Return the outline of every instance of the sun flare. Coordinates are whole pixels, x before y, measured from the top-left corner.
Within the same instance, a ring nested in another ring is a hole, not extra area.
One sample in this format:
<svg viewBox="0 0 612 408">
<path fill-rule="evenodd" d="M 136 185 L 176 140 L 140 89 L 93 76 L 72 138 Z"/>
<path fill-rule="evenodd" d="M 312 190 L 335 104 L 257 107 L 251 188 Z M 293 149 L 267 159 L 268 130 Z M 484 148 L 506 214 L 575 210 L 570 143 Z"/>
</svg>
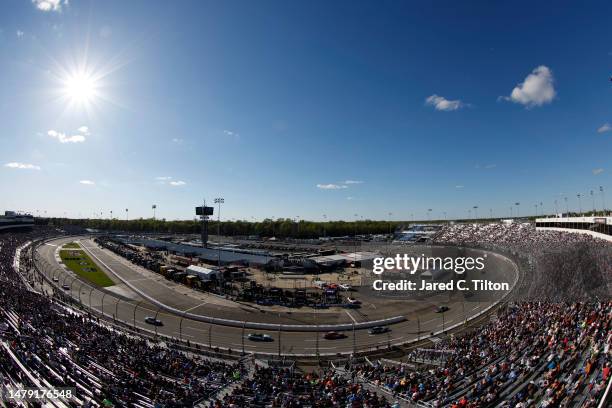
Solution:
<svg viewBox="0 0 612 408">
<path fill-rule="evenodd" d="M 68 98 L 74 103 L 84 104 L 91 102 L 97 96 L 97 81 L 92 76 L 85 73 L 73 73 L 64 79 L 64 85 L 63 92 L 67 98 Z"/>
</svg>

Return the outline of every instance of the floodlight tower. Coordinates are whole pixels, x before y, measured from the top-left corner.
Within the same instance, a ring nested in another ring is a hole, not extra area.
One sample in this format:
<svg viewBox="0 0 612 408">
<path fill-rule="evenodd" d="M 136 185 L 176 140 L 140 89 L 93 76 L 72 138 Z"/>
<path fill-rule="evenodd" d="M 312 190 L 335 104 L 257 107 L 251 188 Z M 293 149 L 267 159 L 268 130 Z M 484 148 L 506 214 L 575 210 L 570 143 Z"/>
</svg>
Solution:
<svg viewBox="0 0 612 408">
<path fill-rule="evenodd" d="M 208 207 L 207 208 L 205 198 L 201 207 L 196 207 L 196 216 L 200 216 L 202 221 L 201 236 L 202 246 L 207 248 L 208 236 L 208 217 L 213 215 L 214 207 Z"/>
<path fill-rule="evenodd" d="M 224 198 L 219 197 L 214 199 L 214 203 L 219 205 L 218 206 L 218 216 L 217 231 L 218 259 L 218 267 L 222 266 L 221 265 L 220 256 L 221 252 L 220 237 L 220 210 L 221 206 L 224 202 Z"/>
</svg>

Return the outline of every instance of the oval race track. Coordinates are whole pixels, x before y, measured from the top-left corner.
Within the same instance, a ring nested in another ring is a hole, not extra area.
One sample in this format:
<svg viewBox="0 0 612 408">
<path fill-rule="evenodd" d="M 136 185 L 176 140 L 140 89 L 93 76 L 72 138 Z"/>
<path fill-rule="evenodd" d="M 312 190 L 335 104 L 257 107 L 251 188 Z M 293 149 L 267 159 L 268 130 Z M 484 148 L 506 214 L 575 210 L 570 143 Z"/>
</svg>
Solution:
<svg viewBox="0 0 612 408">
<path fill-rule="evenodd" d="M 184 318 L 178 315 L 169 313 L 152 304 L 127 287 L 118 277 L 128 281 L 141 291 L 167 305 L 182 311 L 211 316 L 217 318 L 229 318 L 239 320 L 263 320 L 272 323 L 295 324 L 290 315 L 284 315 L 268 313 L 263 316 L 258 310 L 226 300 L 214 295 L 198 292 L 199 299 L 189 295 L 190 290 L 182 285 L 168 286 L 163 277 L 148 277 L 126 260 L 97 246 L 88 236 L 51 240 L 37 248 L 38 267 L 51 282 L 53 277 L 58 278 L 57 286 L 68 285 L 72 297 L 108 316 L 145 330 L 154 331 L 154 327 L 143 322 L 146 316 L 157 316 L 165 324 L 157 329 L 157 334 L 207 346 L 250 352 L 289 355 L 332 355 L 340 353 L 347 354 L 407 343 L 464 323 L 466 316 L 471 317 L 487 309 L 492 302 L 460 302 L 447 297 L 422 301 L 410 311 L 394 311 L 393 316 L 402 315 L 407 320 L 390 326 L 393 331 L 382 335 L 370 335 L 366 329 L 345 331 L 347 338 L 336 340 L 324 340 L 324 332 L 301 331 L 274 331 L 256 330 L 273 336 L 274 342 L 254 343 L 244 337 L 255 330 L 208 323 Z M 92 287 L 65 270 L 57 261 L 56 252 L 61 245 L 78 239 L 97 264 L 118 284 L 102 291 Z M 449 306 L 449 311 L 443 314 L 435 314 L 435 306 L 443 302 Z M 316 324 L 330 323 L 322 320 Z M 420 335 L 416 334 L 420 327 Z"/>
</svg>

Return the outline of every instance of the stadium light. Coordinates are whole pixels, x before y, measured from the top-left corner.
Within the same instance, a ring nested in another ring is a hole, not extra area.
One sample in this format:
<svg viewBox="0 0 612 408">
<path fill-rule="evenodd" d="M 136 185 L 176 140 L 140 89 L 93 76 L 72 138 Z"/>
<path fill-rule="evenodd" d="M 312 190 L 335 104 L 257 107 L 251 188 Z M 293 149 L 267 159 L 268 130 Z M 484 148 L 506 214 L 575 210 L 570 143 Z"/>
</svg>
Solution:
<svg viewBox="0 0 612 408">
<path fill-rule="evenodd" d="M 599 189 L 600 192 L 602 197 L 603 211 L 604 217 L 606 214 L 606 210 L 605 199 L 603 186 L 600 186 Z"/>
<path fill-rule="evenodd" d="M 568 198 L 566 195 L 564 198 L 566 206 L 566 213 L 569 217 L 568 199 Z"/>
<path fill-rule="evenodd" d="M 590 190 L 590 194 L 592 199 L 593 209 L 593 216 L 595 215 L 596 209 L 595 203 L 594 192 L 593 190 Z"/>
<path fill-rule="evenodd" d="M 581 194 L 579 193 L 578 192 L 577 196 L 579 203 L 579 215 L 582 216 L 581 198 Z"/>
<path fill-rule="evenodd" d="M 323 214 L 324 223 L 323 224 L 323 236 L 325 239 L 326 235 L 326 231 L 327 215 L 325 214 Z M 273 223 L 273 227 L 274 229 L 274 225 Z"/>
<path fill-rule="evenodd" d="M 520 216 L 520 202 L 516 202 L 515 205 L 517 206 L 517 210 L 516 217 L 519 218 Z"/>
<path fill-rule="evenodd" d="M 155 204 L 152 205 L 153 215 L 153 220 L 157 219 L 156 218 L 156 211 L 157 205 Z"/>
<path fill-rule="evenodd" d="M 475 219 L 478 219 L 478 214 L 477 212 L 478 206 L 473 206 L 475 217 Z"/>
<path fill-rule="evenodd" d="M 221 206 L 224 202 L 224 198 L 219 197 L 214 199 L 214 203 L 219 205 L 218 206 L 218 219 L 217 230 L 218 250 L 218 267 L 222 266 L 221 265 L 220 260 L 221 253 L 220 236 L 220 211 Z"/>
</svg>

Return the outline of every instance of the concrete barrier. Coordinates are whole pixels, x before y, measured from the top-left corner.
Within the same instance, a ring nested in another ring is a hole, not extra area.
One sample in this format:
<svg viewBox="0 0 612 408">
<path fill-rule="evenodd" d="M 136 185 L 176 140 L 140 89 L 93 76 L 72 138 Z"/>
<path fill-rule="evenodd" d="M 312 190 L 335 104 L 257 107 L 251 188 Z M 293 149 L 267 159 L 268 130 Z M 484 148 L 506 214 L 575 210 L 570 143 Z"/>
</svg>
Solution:
<svg viewBox="0 0 612 408">
<path fill-rule="evenodd" d="M 302 325 L 298 324 L 294 325 L 252 322 L 224 319 L 195 314 L 179 310 L 163 303 L 142 291 L 114 271 L 113 269 L 87 248 L 83 245 L 83 249 L 94 258 L 119 280 L 140 296 L 159 308 L 175 315 L 194 320 L 208 323 L 233 327 L 261 330 L 278 331 L 319 332 L 355 330 L 366 329 L 378 326 L 385 326 L 401 322 L 407 319 L 403 316 L 399 316 L 378 320 L 356 323 L 351 323 L 331 325 Z"/>
</svg>

